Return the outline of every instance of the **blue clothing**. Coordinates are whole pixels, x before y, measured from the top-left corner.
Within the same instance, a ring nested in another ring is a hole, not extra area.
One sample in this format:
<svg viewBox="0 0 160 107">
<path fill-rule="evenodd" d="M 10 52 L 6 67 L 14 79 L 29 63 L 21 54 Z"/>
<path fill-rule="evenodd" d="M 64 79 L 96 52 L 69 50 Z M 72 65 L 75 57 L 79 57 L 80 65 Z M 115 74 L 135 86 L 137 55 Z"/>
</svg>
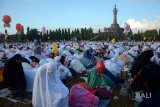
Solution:
<svg viewBox="0 0 160 107">
<path fill-rule="evenodd" d="M 73 56 L 75 54 L 73 50 L 69 50 L 69 51 Z"/>
<path fill-rule="evenodd" d="M 93 56 L 92 56 L 91 52 L 90 54 L 88 50 L 84 53 L 83 57 L 86 58 L 90 59 L 91 60 Z"/>
<path fill-rule="evenodd" d="M 70 68 L 68 68 L 70 71 L 72 75 L 73 76 L 77 76 L 78 74 L 74 69 Z"/>
<path fill-rule="evenodd" d="M 115 82 L 117 85 L 120 81 L 120 78 L 118 77 L 116 77 L 107 69 L 106 68 L 104 74 L 111 78 L 111 80 Z"/>
<path fill-rule="evenodd" d="M 106 99 L 100 98 L 99 101 L 98 107 L 108 107 L 106 106 L 110 103 L 110 99 Z"/>
</svg>

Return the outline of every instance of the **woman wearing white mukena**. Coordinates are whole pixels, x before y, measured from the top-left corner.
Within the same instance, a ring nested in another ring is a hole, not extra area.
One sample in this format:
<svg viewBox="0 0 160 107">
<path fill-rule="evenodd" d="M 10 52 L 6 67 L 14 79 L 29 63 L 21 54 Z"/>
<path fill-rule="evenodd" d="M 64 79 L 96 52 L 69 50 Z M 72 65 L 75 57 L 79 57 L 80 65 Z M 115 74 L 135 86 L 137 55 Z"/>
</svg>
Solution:
<svg viewBox="0 0 160 107">
<path fill-rule="evenodd" d="M 50 62 L 41 66 L 38 70 L 35 78 L 33 90 L 33 94 L 32 101 L 33 107 L 68 107 L 68 95 L 69 91 L 67 87 L 61 82 L 60 77 L 61 76 L 59 71 L 57 70 L 57 66 L 55 62 L 54 61 L 50 61 Z"/>
</svg>

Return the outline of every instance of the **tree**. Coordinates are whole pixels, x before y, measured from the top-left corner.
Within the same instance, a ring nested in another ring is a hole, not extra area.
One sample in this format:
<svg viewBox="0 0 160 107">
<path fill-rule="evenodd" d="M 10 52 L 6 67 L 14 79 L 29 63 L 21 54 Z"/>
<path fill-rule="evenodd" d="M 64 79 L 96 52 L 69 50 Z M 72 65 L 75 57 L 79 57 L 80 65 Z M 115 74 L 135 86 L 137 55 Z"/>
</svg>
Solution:
<svg viewBox="0 0 160 107">
<path fill-rule="evenodd" d="M 81 28 L 81 38 L 79 39 L 84 40 L 84 33 L 85 33 L 83 28 Z"/>
<path fill-rule="evenodd" d="M 55 35 L 55 41 L 59 39 L 59 32 L 56 28 Z"/>
<path fill-rule="evenodd" d="M 29 26 L 28 28 L 27 26 L 27 36 L 30 30 Z"/>
<path fill-rule="evenodd" d="M 35 29 L 30 29 L 29 33 L 28 31 L 28 36 L 27 36 L 29 40 L 33 40 L 32 41 L 35 39 L 40 39 L 40 38 L 39 34 L 38 29 L 34 28 Z"/>
<path fill-rule="evenodd" d="M 24 26 L 22 26 L 22 29 L 21 34 L 24 35 Z"/>
<path fill-rule="evenodd" d="M 77 37 L 76 35 L 76 38 L 81 38 L 80 30 L 77 28 L 76 33 Z"/>
<path fill-rule="evenodd" d="M 64 29 L 62 29 L 62 37 L 66 36 L 65 35 Z"/>
<path fill-rule="evenodd" d="M 58 30 L 58 35 L 55 35 L 59 37 L 57 37 L 59 41 L 60 39 L 61 41 L 62 33 L 60 27 Z"/>
<path fill-rule="evenodd" d="M 26 39 L 26 35 L 24 33 L 24 27 L 22 25 L 22 30 L 20 36 L 19 34 L 20 38 L 20 41 L 24 42 L 22 41 Z"/>
<path fill-rule="evenodd" d="M 52 31 L 53 30 L 51 30 L 50 34 L 51 32 L 50 36 L 50 40 L 54 40 L 55 38 L 55 31 L 54 30 Z"/>
<path fill-rule="evenodd" d="M 75 37 L 73 36 L 75 35 L 73 29 L 71 33 L 71 38 Z"/>
<path fill-rule="evenodd" d="M 47 38 L 49 34 L 48 29 L 46 34 Z"/>
<path fill-rule="evenodd" d="M 152 40 L 156 40 L 158 37 L 158 33 L 156 29 L 152 30 L 148 30 L 144 32 L 144 36 L 148 38 L 146 39 Z"/>
<path fill-rule="evenodd" d="M 49 35 L 50 37 L 52 34 L 52 30 L 50 28 Z"/>
<path fill-rule="evenodd" d="M 158 40 L 160 40 L 160 30 L 159 28 L 158 35 Z"/>
<path fill-rule="evenodd" d="M 89 34 L 88 37 L 89 35 L 88 40 L 93 38 L 93 29 L 90 27 L 88 30 Z"/>
<path fill-rule="evenodd" d="M 84 33 L 84 40 L 87 40 L 87 35 L 88 37 L 87 32 L 87 28 L 85 26 Z"/>
<path fill-rule="evenodd" d="M 68 28 L 68 41 L 71 37 L 70 28 Z"/>
</svg>

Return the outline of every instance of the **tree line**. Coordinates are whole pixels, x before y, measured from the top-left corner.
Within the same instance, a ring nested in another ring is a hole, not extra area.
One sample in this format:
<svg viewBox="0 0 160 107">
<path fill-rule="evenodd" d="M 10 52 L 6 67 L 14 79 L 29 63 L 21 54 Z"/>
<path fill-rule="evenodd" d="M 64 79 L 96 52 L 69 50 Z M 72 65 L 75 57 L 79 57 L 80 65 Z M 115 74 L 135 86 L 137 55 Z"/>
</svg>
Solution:
<svg viewBox="0 0 160 107">
<path fill-rule="evenodd" d="M 54 30 L 48 30 L 47 29 L 46 34 L 42 35 L 42 32 L 35 28 L 33 28 L 27 27 L 27 31 L 25 35 L 24 30 L 23 26 L 22 29 L 22 30 L 21 34 L 9 35 L 8 34 L 7 41 L 8 42 L 26 41 L 33 41 L 35 39 L 41 39 L 42 42 L 51 41 L 69 40 L 84 40 L 101 41 L 108 41 L 113 39 L 114 38 L 115 38 L 117 42 L 118 40 L 119 39 L 114 37 L 113 38 L 111 33 L 103 32 L 102 33 L 100 29 L 99 30 L 97 33 L 94 33 L 92 28 L 79 28 L 72 30 L 70 28 L 66 29 L 68 28 L 63 29 L 59 28 Z M 154 40 L 159 41 L 160 39 L 160 28 L 158 31 L 155 29 L 151 30 L 148 30 L 144 32 L 140 32 L 133 34 L 131 33 L 127 35 L 123 34 L 121 38 L 121 40 L 126 40 L 127 38 L 131 38 L 129 39 L 138 41 L 149 40 Z M 4 42 L 4 35 L 1 34 L 0 38 L 0 42 Z"/>
</svg>

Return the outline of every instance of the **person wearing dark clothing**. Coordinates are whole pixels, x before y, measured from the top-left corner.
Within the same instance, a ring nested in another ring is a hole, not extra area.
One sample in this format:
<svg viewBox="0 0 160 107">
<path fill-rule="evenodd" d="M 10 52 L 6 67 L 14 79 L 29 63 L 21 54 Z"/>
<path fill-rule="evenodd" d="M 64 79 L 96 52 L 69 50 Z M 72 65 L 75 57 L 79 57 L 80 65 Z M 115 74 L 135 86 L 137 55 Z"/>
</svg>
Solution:
<svg viewBox="0 0 160 107">
<path fill-rule="evenodd" d="M 150 93 L 151 91 L 151 98 L 144 98 L 140 105 L 138 106 L 141 107 L 160 107 L 160 84 L 159 86 L 160 80 L 160 74 L 159 69 L 160 71 L 160 65 L 153 63 L 154 64 L 147 65 L 142 72 L 143 72 L 147 73 L 143 75 L 145 75 L 144 78 L 145 81 L 148 87 L 149 91 Z"/>
<path fill-rule="evenodd" d="M 40 61 L 37 57 L 33 56 L 28 57 L 33 61 L 31 62 L 35 62 L 39 63 Z"/>
<path fill-rule="evenodd" d="M 131 85 L 132 90 L 137 91 L 142 90 L 145 95 L 150 95 L 148 94 L 145 93 L 151 93 L 151 96 L 148 97 L 150 98 L 144 98 L 142 102 L 140 103 L 139 107 L 160 107 L 160 84 L 159 86 L 160 80 L 160 74 L 159 69 L 160 71 L 160 65 L 156 64 L 153 61 L 152 64 L 150 64 L 143 66 L 141 70 L 139 71 Z"/>
<path fill-rule="evenodd" d="M 151 98 L 150 98 L 142 99 L 144 100 L 140 103 L 139 107 L 160 107 L 160 90 L 156 92 L 151 95 Z"/>
<path fill-rule="evenodd" d="M 4 71 L 4 83 L 5 87 L 8 87 L 11 91 L 14 90 L 25 90 L 26 86 L 26 82 L 24 73 L 22 65 L 22 58 L 20 54 L 17 54 L 9 60 L 5 66 Z"/>
<path fill-rule="evenodd" d="M 153 54 L 154 55 L 152 50 L 148 50 L 143 52 L 135 59 L 135 63 L 134 61 L 131 71 L 131 72 L 132 77 L 134 77 L 140 69 L 144 66 L 152 63 L 150 60 L 152 56 L 153 58 Z"/>
<path fill-rule="evenodd" d="M 30 61 L 27 59 L 22 57 L 22 60 L 20 61 L 30 64 Z"/>
</svg>

